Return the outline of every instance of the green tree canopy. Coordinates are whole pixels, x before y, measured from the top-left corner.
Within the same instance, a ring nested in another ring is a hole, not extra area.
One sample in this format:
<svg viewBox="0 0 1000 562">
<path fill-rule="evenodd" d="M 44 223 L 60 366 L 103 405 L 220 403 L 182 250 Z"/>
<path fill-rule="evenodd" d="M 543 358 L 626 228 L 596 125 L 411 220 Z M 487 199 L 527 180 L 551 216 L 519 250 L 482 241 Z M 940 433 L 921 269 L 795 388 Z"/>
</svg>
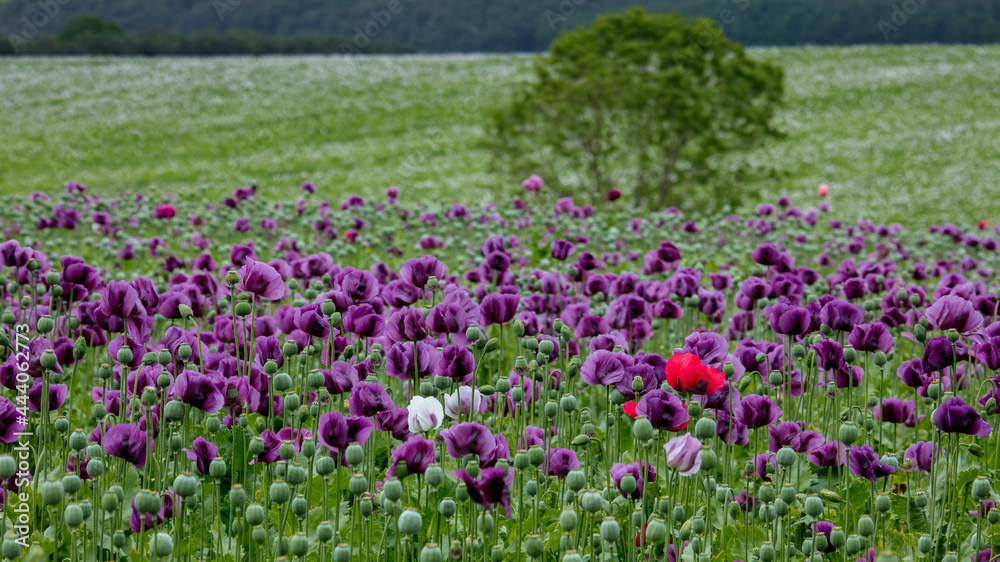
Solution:
<svg viewBox="0 0 1000 562">
<path fill-rule="evenodd" d="M 511 104 L 493 114 L 490 139 L 496 168 L 518 175 L 539 173 L 559 190 L 567 192 L 588 189 L 601 196 L 614 188 L 632 196 L 637 205 L 717 208 L 739 201 L 738 173 L 748 166 L 736 157 L 778 133 L 773 126 L 773 113 L 783 94 L 783 69 L 749 57 L 741 45 L 730 40 L 708 19 L 688 19 L 678 14 L 650 14 L 636 7 L 622 14 L 602 16 L 589 28 L 566 33 L 553 42 L 550 54 L 536 59 L 533 79 L 524 85 Z"/>
</svg>

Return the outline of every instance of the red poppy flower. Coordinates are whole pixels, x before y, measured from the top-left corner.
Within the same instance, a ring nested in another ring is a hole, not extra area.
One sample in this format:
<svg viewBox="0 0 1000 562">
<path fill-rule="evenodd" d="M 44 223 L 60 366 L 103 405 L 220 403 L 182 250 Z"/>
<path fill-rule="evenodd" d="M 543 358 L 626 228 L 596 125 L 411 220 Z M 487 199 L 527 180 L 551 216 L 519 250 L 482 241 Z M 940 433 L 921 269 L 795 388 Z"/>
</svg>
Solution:
<svg viewBox="0 0 1000 562">
<path fill-rule="evenodd" d="M 988 225 L 987 221 L 981 219 L 978 223 L 978 227 L 980 231 L 985 231 Z"/>
<path fill-rule="evenodd" d="M 703 365 L 697 355 L 689 353 L 671 355 L 665 368 L 666 378 L 667 383 L 676 391 L 702 395 L 710 393 L 720 389 L 725 381 L 725 375 L 715 369 Z"/>
<path fill-rule="evenodd" d="M 637 403 L 633 401 L 628 401 L 623 405 L 623 409 L 625 413 L 634 419 L 638 418 L 637 417 L 636 409 L 637 407 Z"/>
<path fill-rule="evenodd" d="M 353 242 L 357 237 L 358 236 L 358 232 L 354 230 L 349 230 L 344 233 L 344 238 L 349 241 Z"/>
<path fill-rule="evenodd" d="M 616 189 L 611 189 L 607 194 L 606 199 L 610 202 L 618 200 L 622 197 L 622 192 Z"/>
</svg>

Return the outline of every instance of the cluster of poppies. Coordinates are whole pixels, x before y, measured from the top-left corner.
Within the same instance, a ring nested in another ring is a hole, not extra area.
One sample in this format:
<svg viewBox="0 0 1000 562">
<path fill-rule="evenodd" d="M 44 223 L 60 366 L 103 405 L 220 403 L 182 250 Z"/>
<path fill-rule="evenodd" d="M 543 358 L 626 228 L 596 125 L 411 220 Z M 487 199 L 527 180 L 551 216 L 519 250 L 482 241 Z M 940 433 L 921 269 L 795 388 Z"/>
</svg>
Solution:
<svg viewBox="0 0 1000 562">
<path fill-rule="evenodd" d="M 996 229 L 845 222 L 831 215 L 825 185 L 816 207 L 798 208 L 785 198 L 741 215 L 702 217 L 673 209 L 642 215 L 617 197 L 582 207 L 569 197 L 547 202 L 541 177 L 524 180 L 525 198 L 476 208 L 434 201 L 407 206 L 394 186 L 379 203 L 353 196 L 333 205 L 309 182 L 293 205 L 269 201 L 253 186 L 239 189 L 217 205 L 165 195 L 103 198 L 72 181 L 63 193 L 4 198 L 0 210 L 0 499 L 0 556 L 27 560 L 416 560 L 649 561 L 994 560 L 1000 551 L 1000 513 L 992 481 L 1000 471 L 1000 375 Z"/>
</svg>

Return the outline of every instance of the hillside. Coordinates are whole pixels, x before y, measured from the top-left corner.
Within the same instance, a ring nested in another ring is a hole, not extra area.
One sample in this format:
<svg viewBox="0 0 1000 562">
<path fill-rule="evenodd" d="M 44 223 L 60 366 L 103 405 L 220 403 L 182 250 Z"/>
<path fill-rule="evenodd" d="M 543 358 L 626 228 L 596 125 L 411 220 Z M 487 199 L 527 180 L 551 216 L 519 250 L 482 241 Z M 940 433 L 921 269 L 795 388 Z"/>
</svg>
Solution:
<svg viewBox="0 0 1000 562">
<path fill-rule="evenodd" d="M 637 3 L 652 11 L 675 11 L 714 18 L 728 35 L 748 45 L 848 44 L 871 43 L 983 43 L 1000 41 L 1000 0 L 829 0 L 821 3 L 810 0 L 551 0 L 505 0 L 501 2 L 480 0 L 233 0 L 0 0 L 0 31 L 11 41 L 29 41 L 40 35 L 57 33 L 75 16 L 91 14 L 116 21 L 131 32 L 148 31 L 253 30 L 270 34 L 324 33 L 350 36 L 343 50 L 363 50 L 366 43 L 376 39 L 409 46 L 427 52 L 523 52 L 544 50 L 559 30 L 586 24 L 598 14 L 622 10 Z"/>
</svg>

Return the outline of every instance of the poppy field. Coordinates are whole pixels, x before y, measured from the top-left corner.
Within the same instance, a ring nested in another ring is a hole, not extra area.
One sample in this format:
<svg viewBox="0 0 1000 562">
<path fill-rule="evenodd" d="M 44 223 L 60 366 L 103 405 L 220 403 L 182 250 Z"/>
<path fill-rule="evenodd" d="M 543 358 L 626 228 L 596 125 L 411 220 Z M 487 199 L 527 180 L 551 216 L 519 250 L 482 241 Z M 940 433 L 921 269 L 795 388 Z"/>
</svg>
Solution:
<svg viewBox="0 0 1000 562">
<path fill-rule="evenodd" d="M 3 502 L 1 555 L 11 560 L 156 560 L 581 561 L 992 560 L 1000 541 L 995 485 L 1000 453 L 994 431 L 1000 420 L 1000 329 L 996 280 L 998 227 L 989 224 L 916 226 L 838 220 L 835 191 L 825 185 L 802 201 L 783 198 L 735 216 L 686 216 L 675 209 L 639 214 L 617 192 L 596 203 L 548 196 L 543 178 L 526 178 L 513 200 L 478 206 L 415 200 L 395 186 L 376 199 L 353 196 L 334 201 L 323 188 L 305 182 L 292 202 L 270 201 L 251 185 L 216 201 L 160 195 L 99 196 L 71 181 L 61 193 L 6 197 L 0 220 L 6 242 L 0 243 L 0 474 Z"/>
</svg>

